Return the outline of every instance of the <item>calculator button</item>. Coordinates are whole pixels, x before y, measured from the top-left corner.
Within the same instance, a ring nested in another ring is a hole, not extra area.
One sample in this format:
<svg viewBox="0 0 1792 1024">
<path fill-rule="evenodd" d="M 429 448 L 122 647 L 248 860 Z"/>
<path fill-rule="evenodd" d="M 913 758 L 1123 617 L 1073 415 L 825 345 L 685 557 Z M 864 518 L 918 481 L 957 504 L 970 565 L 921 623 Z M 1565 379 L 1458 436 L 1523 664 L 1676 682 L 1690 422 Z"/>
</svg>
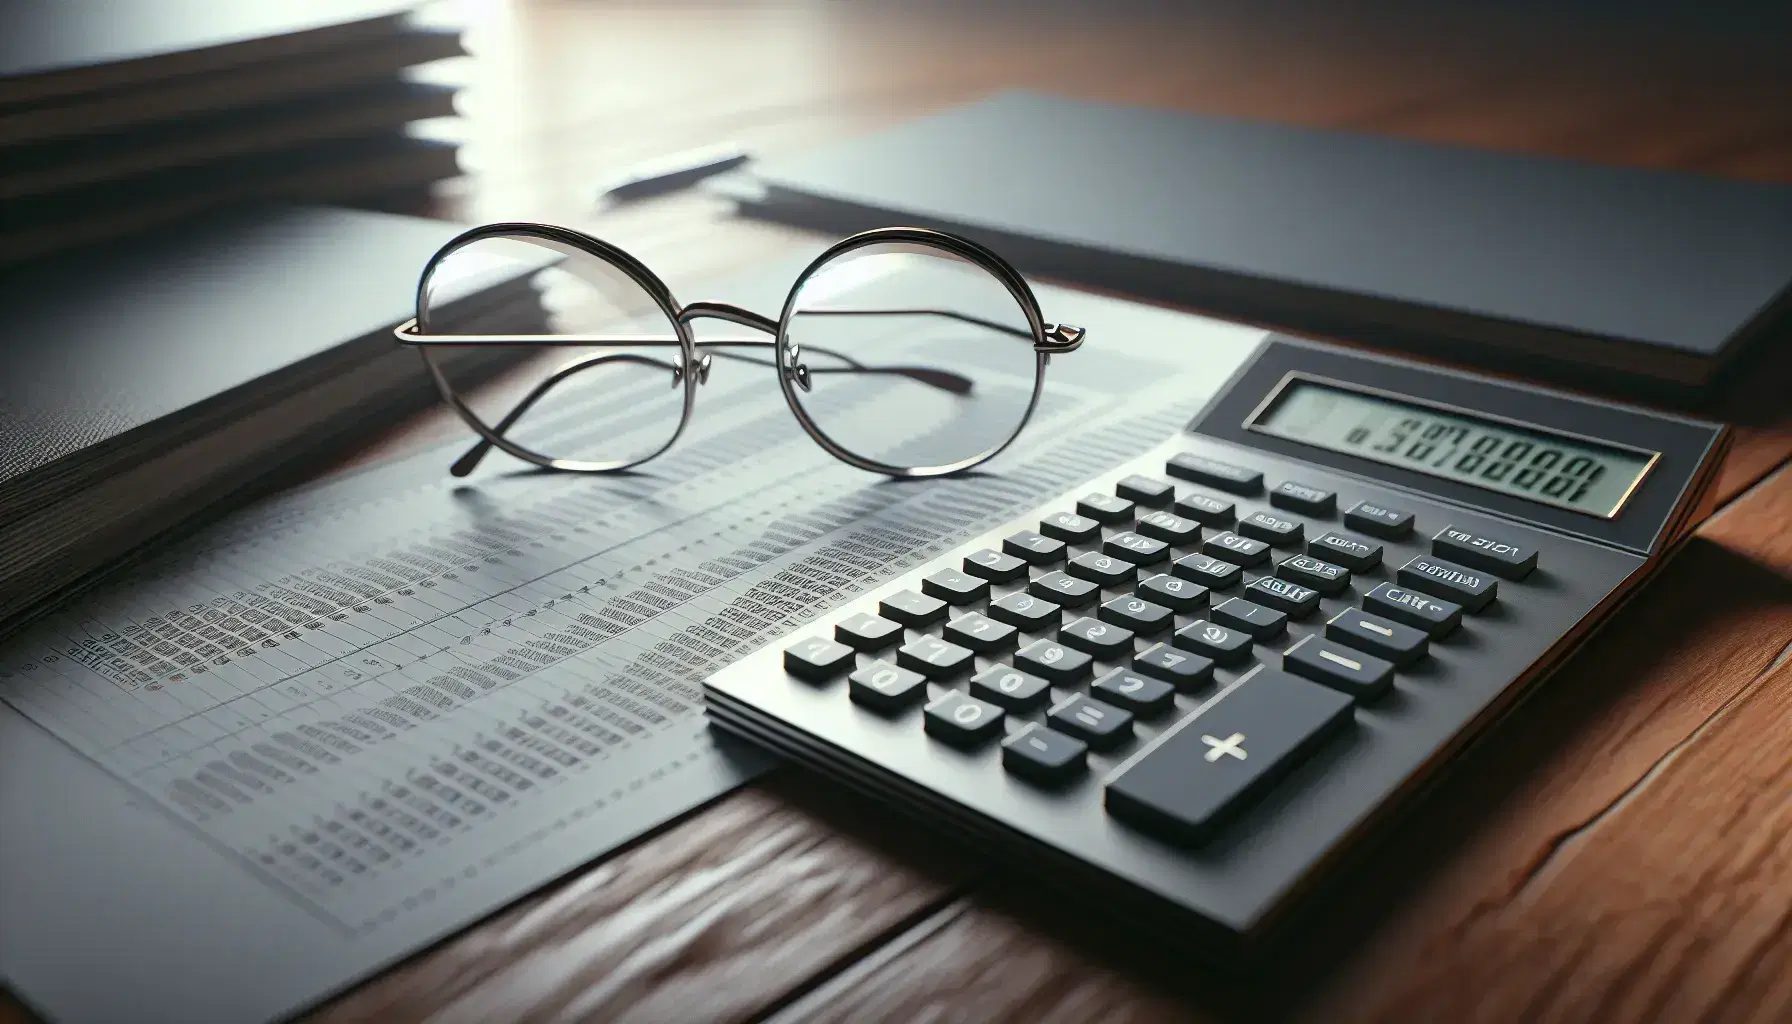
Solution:
<svg viewBox="0 0 1792 1024">
<path fill-rule="evenodd" d="M 1207 539 L 1202 546 L 1202 551 L 1241 566 L 1254 566 L 1269 560 L 1269 543 L 1230 532 L 1222 532 Z"/>
<path fill-rule="evenodd" d="M 1318 591 L 1282 578 L 1263 576 L 1255 580 L 1245 588 L 1245 594 L 1255 601 L 1284 612 L 1289 616 L 1298 619 L 1312 613 L 1318 607 L 1320 596 Z"/>
<path fill-rule="evenodd" d="M 1416 556 L 1396 572 L 1397 581 L 1412 589 L 1418 590 L 1459 603 L 1471 612 L 1480 611 L 1497 597 L 1497 582 L 1486 574 L 1430 556 Z"/>
<path fill-rule="evenodd" d="M 1086 767 L 1087 744 L 1075 738 L 1032 724 L 1025 730 L 1005 740 L 1002 745 L 1002 760 L 1005 769 L 1014 774 L 1040 783 L 1051 784 L 1060 783 L 1081 773 Z"/>
<path fill-rule="evenodd" d="M 1350 695 L 1360 701 L 1368 701 L 1380 696 L 1391 687 L 1395 667 L 1388 661 L 1310 634 L 1284 652 L 1282 663 L 1284 669 Z"/>
<path fill-rule="evenodd" d="M 1315 516 L 1329 516 L 1336 513 L 1336 496 L 1333 492 L 1285 480 L 1269 492 L 1270 503 L 1277 507 Z"/>
<path fill-rule="evenodd" d="M 1327 622 L 1325 634 L 1327 638 L 1391 661 L 1397 666 L 1409 666 L 1424 656 L 1428 648 L 1428 635 L 1423 631 L 1355 609 L 1346 609 Z"/>
<path fill-rule="evenodd" d="M 1042 678 L 1009 666 L 997 665 L 976 674 L 970 681 L 970 690 L 974 696 L 1016 712 L 1030 711 L 1046 703 L 1050 697 L 1049 684 Z"/>
<path fill-rule="evenodd" d="M 1142 634 L 1150 634 L 1170 626 L 1173 622 L 1172 609 L 1138 596 L 1123 595 L 1102 604 L 1097 614 L 1102 621 L 1108 622 Z M 1165 577 L 1170 581 L 1192 590 L 1198 585 Z M 1139 591 L 1143 593 L 1145 588 L 1141 586 Z"/>
<path fill-rule="evenodd" d="M 1033 564 L 1051 564 L 1064 559 L 1066 546 L 1063 542 L 1032 531 L 1022 531 L 1003 540 L 1003 550 L 1007 553 Z"/>
<path fill-rule="evenodd" d="M 1123 497 L 1097 492 L 1092 492 L 1078 499 L 1076 511 L 1083 516 L 1105 524 L 1112 524 L 1127 521 L 1133 517 L 1135 506 L 1133 501 Z"/>
<path fill-rule="evenodd" d="M 949 569 L 940 569 L 922 580 L 921 587 L 924 593 L 953 605 L 967 605 L 987 598 L 989 591 L 989 581 Z"/>
<path fill-rule="evenodd" d="M 1175 687 L 1171 684 L 1130 669 L 1114 669 L 1096 681 L 1091 688 L 1092 694 L 1103 701 L 1147 717 L 1163 713 L 1172 707 Z"/>
<path fill-rule="evenodd" d="M 1260 640 L 1272 638 L 1282 633 L 1286 626 L 1287 616 L 1281 611 L 1236 597 L 1217 604 L 1210 613 L 1214 622 L 1241 630 Z"/>
<path fill-rule="evenodd" d="M 1394 509 L 1364 501 L 1358 503 L 1345 513 L 1344 522 L 1347 527 L 1382 539 L 1399 540 L 1410 534 L 1413 528 L 1414 516 L 1411 512 Z"/>
<path fill-rule="evenodd" d="M 944 601 L 904 589 L 880 600 L 880 612 L 885 617 L 913 628 L 920 628 L 945 617 L 947 606 Z"/>
<path fill-rule="evenodd" d="M 902 627 L 898 622 L 868 613 L 857 613 L 835 625 L 835 639 L 859 650 L 870 651 L 880 649 L 902 640 Z"/>
<path fill-rule="evenodd" d="M 1171 457 L 1166 464 L 1166 472 L 1172 476 L 1215 487 L 1230 493 L 1249 496 L 1261 493 L 1263 486 L 1263 473 L 1188 453 L 1180 453 Z"/>
<path fill-rule="evenodd" d="M 949 691 L 927 706 L 924 713 L 924 729 L 929 735 L 955 745 L 970 746 L 984 741 L 1001 732 L 1004 712 L 998 707 L 954 691 Z"/>
<path fill-rule="evenodd" d="M 1447 526 L 1432 539 L 1433 554 L 1450 558 L 1464 565 L 1489 571 L 1507 580 L 1522 580 L 1536 567 L 1537 550 L 1478 534 L 1453 526 Z"/>
<path fill-rule="evenodd" d="M 1063 607 L 1075 608 L 1092 603 L 1099 595 L 1099 588 L 1097 584 L 1060 571 L 1054 571 L 1030 582 L 1028 589 L 1029 594 L 1052 602 Z"/>
<path fill-rule="evenodd" d="M 1202 655 L 1219 664 L 1229 666 L 1243 663 L 1251 657 L 1252 636 L 1243 630 L 1226 628 L 1208 620 L 1197 620 L 1175 633 L 1172 642 L 1176 647 Z"/>
<path fill-rule="evenodd" d="M 1196 689 L 1212 680 L 1214 660 L 1204 655 L 1181 650 L 1166 644 L 1158 643 L 1134 656 L 1131 663 L 1133 671 L 1159 679 L 1185 691 Z"/>
<path fill-rule="evenodd" d="M 1016 627 L 973 612 L 948 623 L 944 629 L 944 639 L 979 652 L 985 653 L 1007 647 L 1015 643 L 1017 632 Z"/>
<path fill-rule="evenodd" d="M 1193 581 L 1164 574 L 1158 574 L 1147 579 L 1136 588 L 1135 593 L 1138 597 L 1164 606 L 1176 612 L 1191 612 L 1208 604 L 1209 588 Z M 1237 568 L 1227 565 L 1234 573 Z"/>
<path fill-rule="evenodd" d="M 1024 631 L 1035 631 L 1058 621 L 1060 605 L 1025 593 L 1013 593 L 991 602 L 987 611 L 990 617 L 1014 626 Z"/>
<path fill-rule="evenodd" d="M 946 678 L 971 667 L 973 663 L 973 655 L 971 650 L 948 641 L 930 637 L 921 637 L 897 649 L 897 660 L 901 666 L 920 673 L 932 679 Z"/>
<path fill-rule="evenodd" d="M 1047 713 L 1047 727 L 1080 739 L 1096 750 L 1109 750 L 1122 745 L 1132 738 L 1133 715 L 1125 710 L 1079 694 L 1070 698 Z"/>
<path fill-rule="evenodd" d="M 1073 559 L 1066 568 L 1070 575 L 1110 588 L 1123 585 L 1136 579 L 1136 568 L 1131 561 L 1108 554 L 1088 552 Z"/>
<path fill-rule="evenodd" d="M 1222 526 L 1230 524 L 1236 518 L 1235 503 L 1197 493 L 1192 493 L 1179 498 L 1174 504 L 1175 511 L 1202 524 L 1212 526 Z"/>
<path fill-rule="evenodd" d="M 1352 700 L 1346 695 L 1273 669 L 1263 669 L 1210 706 L 1202 715 L 1186 718 L 1157 744 L 1125 763 L 1106 788 L 1105 804 L 1110 813 L 1138 827 L 1175 841 L 1197 842 L 1208 837 L 1231 810 L 1241 806 L 1297 763 L 1329 735 L 1352 721 Z"/>
<path fill-rule="evenodd" d="M 1456 628 L 1460 621 L 1463 609 L 1460 605 L 1424 595 L 1387 583 L 1381 583 L 1364 596 L 1363 605 L 1365 610 L 1425 631 L 1433 638 L 1444 636 Z"/>
<path fill-rule="evenodd" d="M 1068 685 L 1076 682 L 1090 674 L 1092 658 L 1088 655 L 1049 640 L 1039 640 L 1015 654 L 1015 665 L 1023 670 L 1040 676 L 1055 684 Z"/>
<path fill-rule="evenodd" d="M 1041 521 L 1040 532 L 1049 537 L 1069 543 L 1084 543 L 1099 536 L 1099 521 L 1074 513 L 1064 512 L 1049 516 Z"/>
<path fill-rule="evenodd" d="M 1356 571 L 1365 571 L 1373 568 L 1380 563 L 1382 556 L 1382 547 L 1336 532 L 1329 532 L 1310 541 L 1307 550 L 1308 554 L 1330 561 Z"/>
<path fill-rule="evenodd" d="M 1277 565 L 1276 575 L 1284 579 L 1303 584 L 1328 595 L 1334 595 L 1342 592 L 1348 588 L 1351 576 L 1350 571 L 1344 567 L 1309 555 L 1295 555 Z"/>
<path fill-rule="evenodd" d="M 1174 575 L 1200 584 L 1210 589 L 1225 589 L 1238 583 L 1242 576 L 1241 569 L 1236 564 L 1216 558 L 1208 554 L 1191 554 L 1175 562 L 1171 570 Z"/>
<path fill-rule="evenodd" d="M 863 667 L 849 675 L 849 695 L 855 703 L 883 711 L 899 710 L 924 699 L 927 693 L 925 676 L 879 659 Z"/>
<path fill-rule="evenodd" d="M 792 674 L 808 680 L 819 681 L 834 677 L 854 665 L 854 652 L 852 648 L 842 643 L 821 637 L 813 637 L 797 643 L 785 649 L 783 659 L 785 669 Z"/>
<path fill-rule="evenodd" d="M 1111 659 L 1118 654 L 1131 652 L 1134 635 L 1130 629 L 1085 616 L 1060 628 L 1058 636 L 1060 641 L 1066 645 L 1102 659 Z"/>
<path fill-rule="evenodd" d="M 1165 560 L 1169 551 L 1169 544 L 1164 541 L 1132 532 L 1121 532 L 1104 541 L 1102 550 L 1107 554 L 1123 559 L 1136 565 L 1149 565 Z"/>
<path fill-rule="evenodd" d="M 1156 507 L 1169 504 L 1174 496 L 1174 486 L 1167 482 L 1139 475 L 1130 475 L 1117 483 L 1115 489 L 1117 495 L 1147 507 Z"/>
<path fill-rule="evenodd" d="M 995 582 L 1008 582 L 1025 576 L 1028 563 L 1023 559 L 991 549 L 981 549 L 964 556 L 963 569 L 968 574 Z"/>
<path fill-rule="evenodd" d="M 1195 521 L 1166 511 L 1158 510 L 1142 515 L 1138 521 L 1137 532 L 1146 536 L 1175 545 L 1192 545 L 1200 538 L 1200 527 Z"/>
<path fill-rule="evenodd" d="M 1301 523 L 1259 511 L 1241 519 L 1237 527 L 1237 533 L 1281 547 L 1297 546 L 1302 542 L 1303 528 Z"/>
</svg>

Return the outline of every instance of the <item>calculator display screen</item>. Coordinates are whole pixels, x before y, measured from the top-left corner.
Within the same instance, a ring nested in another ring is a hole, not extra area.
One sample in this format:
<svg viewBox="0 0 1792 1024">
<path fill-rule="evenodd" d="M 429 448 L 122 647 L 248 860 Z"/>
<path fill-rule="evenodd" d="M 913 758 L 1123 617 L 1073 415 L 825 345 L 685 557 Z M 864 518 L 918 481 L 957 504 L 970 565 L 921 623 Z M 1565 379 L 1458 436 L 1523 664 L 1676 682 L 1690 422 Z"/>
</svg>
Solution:
<svg viewBox="0 0 1792 1024">
<path fill-rule="evenodd" d="M 1407 399 L 1357 390 L 1292 376 L 1248 424 L 1250 428 L 1286 439 L 1605 518 L 1613 518 L 1654 461 L 1656 454 L 1423 404 Z"/>
</svg>

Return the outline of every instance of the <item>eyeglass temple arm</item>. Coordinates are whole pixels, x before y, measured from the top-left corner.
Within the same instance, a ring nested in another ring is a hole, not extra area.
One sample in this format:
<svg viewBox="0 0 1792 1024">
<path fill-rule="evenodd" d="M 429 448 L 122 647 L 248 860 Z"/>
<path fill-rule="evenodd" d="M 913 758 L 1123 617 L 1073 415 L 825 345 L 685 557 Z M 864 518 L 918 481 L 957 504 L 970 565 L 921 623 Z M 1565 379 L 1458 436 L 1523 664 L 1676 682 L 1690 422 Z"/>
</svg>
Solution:
<svg viewBox="0 0 1792 1024">
<path fill-rule="evenodd" d="M 565 379 L 593 366 L 614 362 L 627 362 L 663 368 L 671 373 L 675 384 L 679 381 L 682 371 L 674 363 L 632 353 L 597 355 L 568 362 L 539 383 L 515 405 L 490 431 L 501 438 L 525 413 L 551 389 Z M 463 477 L 471 473 L 495 445 L 487 436 L 482 436 L 450 466 L 450 473 L 456 477 Z"/>
</svg>

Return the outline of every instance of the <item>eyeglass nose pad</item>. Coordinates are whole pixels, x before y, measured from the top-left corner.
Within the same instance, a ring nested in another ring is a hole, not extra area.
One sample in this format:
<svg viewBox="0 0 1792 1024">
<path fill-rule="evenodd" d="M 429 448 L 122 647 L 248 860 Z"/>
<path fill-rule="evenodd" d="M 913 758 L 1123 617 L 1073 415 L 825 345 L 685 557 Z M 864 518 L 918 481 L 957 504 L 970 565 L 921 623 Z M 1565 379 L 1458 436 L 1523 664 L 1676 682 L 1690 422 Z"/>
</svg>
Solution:
<svg viewBox="0 0 1792 1024">
<path fill-rule="evenodd" d="M 710 374 L 713 360 L 711 354 L 705 353 L 696 359 L 693 364 L 692 371 L 695 375 L 699 385 L 706 384 Z"/>
<path fill-rule="evenodd" d="M 788 350 L 789 367 L 785 372 L 788 379 L 794 381 L 800 389 L 806 393 L 812 391 L 812 383 L 810 371 L 806 364 L 800 362 L 800 348 L 795 344 L 790 344 Z"/>
</svg>

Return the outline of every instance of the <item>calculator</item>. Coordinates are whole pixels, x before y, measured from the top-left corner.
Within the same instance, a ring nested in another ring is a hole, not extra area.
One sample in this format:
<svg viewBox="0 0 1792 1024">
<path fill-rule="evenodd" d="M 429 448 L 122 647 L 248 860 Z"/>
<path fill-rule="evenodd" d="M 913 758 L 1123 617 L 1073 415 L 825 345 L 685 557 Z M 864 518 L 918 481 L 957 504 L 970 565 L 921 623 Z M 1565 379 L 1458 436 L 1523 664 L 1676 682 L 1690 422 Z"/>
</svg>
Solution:
<svg viewBox="0 0 1792 1024">
<path fill-rule="evenodd" d="M 1149 451 L 891 581 L 713 675 L 705 687 L 710 722 L 967 839 L 1011 870 L 1028 873 L 1217 958 L 1248 958 L 1307 895 L 1616 608 L 1712 507 L 1714 475 L 1729 441 L 1727 427 L 1298 339 L 1270 335 L 1183 431 Z"/>
</svg>

